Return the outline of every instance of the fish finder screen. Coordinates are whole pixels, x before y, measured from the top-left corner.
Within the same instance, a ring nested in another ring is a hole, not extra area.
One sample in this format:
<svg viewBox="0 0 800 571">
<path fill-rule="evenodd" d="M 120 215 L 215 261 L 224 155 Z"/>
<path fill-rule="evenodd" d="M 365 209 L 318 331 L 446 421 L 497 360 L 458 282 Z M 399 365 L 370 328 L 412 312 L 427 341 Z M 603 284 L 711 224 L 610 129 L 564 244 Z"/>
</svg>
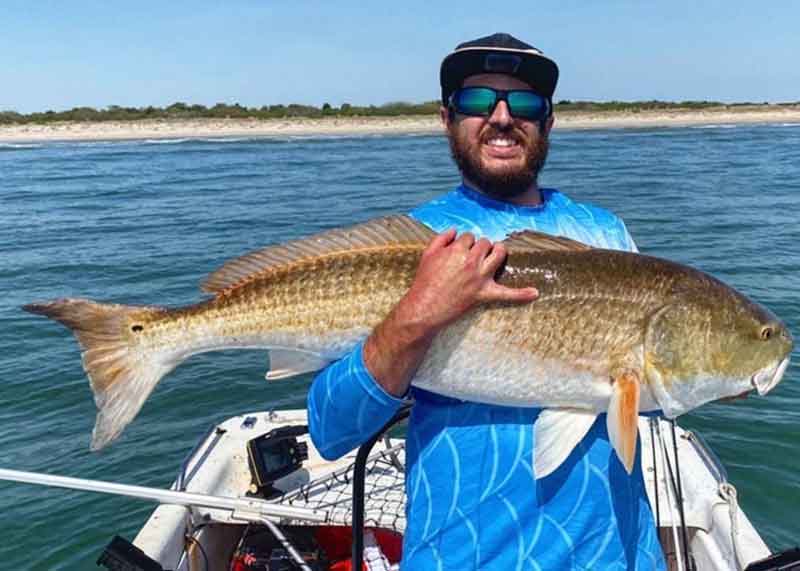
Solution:
<svg viewBox="0 0 800 571">
<path fill-rule="evenodd" d="M 276 442 L 262 441 L 259 446 L 259 454 L 263 463 L 264 469 L 268 472 L 272 472 L 279 471 L 293 464 L 293 457 L 289 448 L 288 442 L 284 440 Z"/>
<path fill-rule="evenodd" d="M 278 427 L 268 433 L 248 441 L 247 446 L 249 463 L 254 482 L 259 488 L 270 487 L 273 482 L 297 470 L 308 457 L 307 443 L 298 441 L 297 437 L 307 433 L 307 425 Z"/>
</svg>

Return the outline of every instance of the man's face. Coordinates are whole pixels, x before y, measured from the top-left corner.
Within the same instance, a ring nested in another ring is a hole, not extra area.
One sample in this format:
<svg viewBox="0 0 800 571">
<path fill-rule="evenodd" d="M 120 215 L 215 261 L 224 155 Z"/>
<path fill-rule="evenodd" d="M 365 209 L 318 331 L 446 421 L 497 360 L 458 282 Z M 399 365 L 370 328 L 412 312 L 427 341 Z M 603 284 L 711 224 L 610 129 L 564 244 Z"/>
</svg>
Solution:
<svg viewBox="0 0 800 571">
<path fill-rule="evenodd" d="M 540 132 L 539 123 L 511 117 L 506 102 L 500 101 L 489 117 L 464 116 L 456 113 L 451 121 L 444 108 L 442 114 L 446 126 L 452 154 L 466 182 L 475 185 L 484 193 L 506 200 L 518 197 L 530 189 L 535 188 L 538 174 L 545 162 L 548 149 L 548 137 L 553 117 L 546 119 L 544 132 Z M 497 74 L 482 74 L 469 77 L 464 82 L 463 86 L 484 86 L 502 90 L 519 89 L 530 89 L 530 85 L 512 76 Z"/>
</svg>

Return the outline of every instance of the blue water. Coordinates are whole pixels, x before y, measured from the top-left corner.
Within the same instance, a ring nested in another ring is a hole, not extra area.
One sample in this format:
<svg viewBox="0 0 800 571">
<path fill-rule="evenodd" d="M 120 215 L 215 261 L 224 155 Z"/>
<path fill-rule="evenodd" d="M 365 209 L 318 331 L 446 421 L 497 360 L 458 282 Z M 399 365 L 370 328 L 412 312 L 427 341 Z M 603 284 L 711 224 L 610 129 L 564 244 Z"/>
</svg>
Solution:
<svg viewBox="0 0 800 571">
<path fill-rule="evenodd" d="M 459 181 L 443 138 L 436 136 L 373 136 L 345 138 L 277 138 L 0 145 L 0 466 L 167 488 L 196 439 L 213 423 L 246 411 L 303 406 L 309 376 L 267 385 L 263 378 L 267 358 L 261 352 L 228 352 L 196 356 L 164 379 L 121 439 L 99 454 L 87 449 L 96 411 L 73 338 L 61 326 L 21 311 L 23 303 L 62 296 L 89 297 L 114 302 L 177 305 L 199 300 L 199 282 L 227 259 L 270 243 L 394 212 L 400 212 L 449 189 Z M 771 308 L 800 335 L 800 223 L 800 125 L 555 132 L 543 181 L 580 200 L 595 202 L 622 215 L 642 251 L 696 266 L 712 273 Z M 707 405 L 680 420 L 681 424 L 700 431 L 724 462 L 739 493 L 742 506 L 772 549 L 787 548 L 800 541 L 800 383 L 797 353 L 782 384 L 767 397 L 751 397 L 743 402 Z M 137 500 L 0 482 L 0 569 L 89 569 L 114 532 L 132 538 L 154 506 Z"/>
</svg>

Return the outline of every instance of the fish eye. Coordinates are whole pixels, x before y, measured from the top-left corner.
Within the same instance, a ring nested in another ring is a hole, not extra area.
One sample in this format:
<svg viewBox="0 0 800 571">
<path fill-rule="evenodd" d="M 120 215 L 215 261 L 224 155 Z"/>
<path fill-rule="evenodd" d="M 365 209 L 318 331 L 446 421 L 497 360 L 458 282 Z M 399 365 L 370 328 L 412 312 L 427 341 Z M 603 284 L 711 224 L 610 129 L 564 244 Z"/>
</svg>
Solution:
<svg viewBox="0 0 800 571">
<path fill-rule="evenodd" d="M 761 328 L 760 334 L 760 338 L 763 340 L 769 340 L 772 336 L 774 332 L 773 328 L 769 326 L 766 326 Z"/>
</svg>

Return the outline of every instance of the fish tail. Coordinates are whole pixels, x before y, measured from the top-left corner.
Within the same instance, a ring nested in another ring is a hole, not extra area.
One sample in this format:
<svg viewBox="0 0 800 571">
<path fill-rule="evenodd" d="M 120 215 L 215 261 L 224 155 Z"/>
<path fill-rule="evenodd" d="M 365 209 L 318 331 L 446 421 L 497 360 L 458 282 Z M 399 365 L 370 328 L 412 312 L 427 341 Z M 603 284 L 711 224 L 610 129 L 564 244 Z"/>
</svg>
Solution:
<svg viewBox="0 0 800 571">
<path fill-rule="evenodd" d="M 145 347 L 140 338 L 154 315 L 166 312 L 164 308 L 150 307 L 137 307 L 114 304 L 102 304 L 82 299 L 59 299 L 50 302 L 34 303 L 23 306 L 25 311 L 45 316 L 59 322 L 72 330 L 82 350 L 82 363 L 89 379 L 98 411 L 92 435 L 91 450 L 99 450 L 118 437 L 126 425 L 132 421 L 155 386 L 177 363 Z"/>
</svg>

